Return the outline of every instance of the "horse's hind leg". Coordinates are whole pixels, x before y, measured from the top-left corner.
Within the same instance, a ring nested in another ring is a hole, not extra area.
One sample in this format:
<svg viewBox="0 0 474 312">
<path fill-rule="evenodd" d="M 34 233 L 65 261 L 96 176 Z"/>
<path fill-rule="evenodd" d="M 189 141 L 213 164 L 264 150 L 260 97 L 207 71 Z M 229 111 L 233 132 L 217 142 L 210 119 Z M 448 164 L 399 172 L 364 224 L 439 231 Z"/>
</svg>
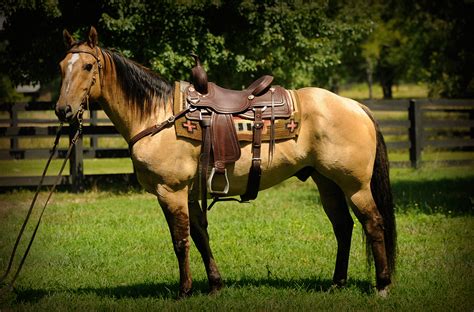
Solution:
<svg viewBox="0 0 474 312">
<path fill-rule="evenodd" d="M 345 196 L 339 186 L 327 178 L 316 172 L 312 176 L 318 187 L 322 204 L 325 211 L 332 224 L 337 242 L 337 251 L 335 271 L 334 270 L 333 281 L 334 285 L 339 286 L 344 286 L 347 280 L 348 265 L 353 225 L 353 221 L 349 211 Z"/>
<path fill-rule="evenodd" d="M 211 294 L 218 292 L 223 286 L 222 280 L 212 253 L 209 243 L 209 237 L 207 229 L 208 224 L 205 216 L 197 200 L 193 198 L 190 198 L 188 206 L 189 207 L 191 231 L 191 236 L 196 246 L 200 253 L 203 260 L 208 278 L 210 291 Z"/>
<path fill-rule="evenodd" d="M 350 202 L 355 214 L 363 226 L 369 243 L 371 247 L 374 258 L 376 273 L 376 286 L 381 295 L 385 295 L 387 288 L 391 282 L 391 273 L 388 264 L 388 260 L 386 252 L 384 236 L 384 224 L 383 219 L 377 208 L 370 189 L 370 185 L 368 185 L 350 194 L 346 194 Z"/>
</svg>

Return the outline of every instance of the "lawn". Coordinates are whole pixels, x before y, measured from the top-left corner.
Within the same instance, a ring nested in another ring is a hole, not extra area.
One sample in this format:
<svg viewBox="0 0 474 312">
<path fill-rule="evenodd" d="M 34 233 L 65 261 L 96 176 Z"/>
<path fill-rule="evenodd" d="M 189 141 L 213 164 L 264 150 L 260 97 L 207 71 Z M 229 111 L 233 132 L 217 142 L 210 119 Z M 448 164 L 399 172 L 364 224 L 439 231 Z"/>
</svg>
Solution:
<svg viewBox="0 0 474 312">
<path fill-rule="evenodd" d="M 406 83 L 402 84 L 393 86 L 392 91 L 394 98 L 427 98 L 429 91 L 427 85 L 423 84 Z M 365 83 L 359 83 L 355 84 L 350 84 L 342 86 L 338 94 L 348 98 L 359 99 L 369 99 L 369 94 L 368 85 Z M 373 84 L 373 99 L 383 99 L 383 94 L 381 86 L 378 84 Z"/>
<path fill-rule="evenodd" d="M 209 212 L 211 244 L 226 285 L 220 294 L 208 297 L 205 273 L 199 254 L 193 245 L 191 252 L 191 265 L 194 281 L 194 296 L 185 300 L 175 300 L 178 287 L 178 270 L 165 220 L 155 198 L 140 191 L 117 187 L 112 191 L 93 190 L 80 195 L 62 191 L 55 194 L 23 271 L 18 280 L 15 300 L 3 300 L 0 309 L 31 311 L 95 311 L 99 310 L 138 311 L 226 310 L 269 311 L 309 310 L 388 311 L 472 311 L 474 307 L 473 263 L 474 215 L 474 174 L 470 168 L 429 168 L 416 171 L 408 169 L 392 170 L 392 182 L 396 200 L 399 241 L 399 259 L 395 284 L 388 299 L 377 298 L 373 291 L 374 277 L 367 272 L 360 223 L 355 224 L 349 271 L 350 279 L 346 289 L 331 291 L 330 287 L 335 255 L 335 239 L 329 222 L 322 209 L 317 191 L 310 181 L 303 183 L 293 179 L 260 194 L 258 200 L 248 204 L 220 203 Z M 7 257 L 33 194 L 29 191 L 11 191 L 0 195 L 0 268 L 6 268 Z"/>
</svg>

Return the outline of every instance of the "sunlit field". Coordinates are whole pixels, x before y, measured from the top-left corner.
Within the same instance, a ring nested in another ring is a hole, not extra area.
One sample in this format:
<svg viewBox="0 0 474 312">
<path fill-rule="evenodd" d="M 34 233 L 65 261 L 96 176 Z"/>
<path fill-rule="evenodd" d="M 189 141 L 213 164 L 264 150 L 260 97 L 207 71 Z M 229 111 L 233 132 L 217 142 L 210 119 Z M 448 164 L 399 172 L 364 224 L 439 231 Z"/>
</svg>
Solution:
<svg viewBox="0 0 474 312">
<path fill-rule="evenodd" d="M 178 269 L 166 223 L 155 198 L 139 190 L 120 185 L 108 191 L 95 190 L 76 195 L 63 190 L 55 194 L 23 271 L 18 280 L 15 293 L 8 296 L 1 304 L 2 309 L 31 311 L 78 310 L 161 311 L 203 310 L 210 311 L 234 310 L 285 311 L 291 310 L 410 311 L 471 311 L 474 307 L 473 267 L 474 209 L 474 174 L 471 168 L 432 168 L 420 170 L 392 169 L 392 181 L 395 197 L 399 239 L 398 267 L 394 285 L 387 300 L 375 295 L 373 271 L 367 272 L 360 224 L 355 222 L 347 288 L 331 290 L 331 279 L 335 261 L 336 242 L 330 224 L 322 209 L 317 190 L 311 181 L 303 183 L 293 179 L 260 194 L 258 199 L 250 204 L 220 203 L 209 212 L 211 244 L 226 285 L 222 292 L 214 296 L 207 295 L 207 283 L 201 259 L 193 245 L 191 252 L 191 267 L 194 279 L 194 296 L 185 300 L 175 300 L 178 288 Z M 14 240 L 33 194 L 29 191 L 9 191 L 0 195 L 0 268 L 5 268 Z"/>
</svg>

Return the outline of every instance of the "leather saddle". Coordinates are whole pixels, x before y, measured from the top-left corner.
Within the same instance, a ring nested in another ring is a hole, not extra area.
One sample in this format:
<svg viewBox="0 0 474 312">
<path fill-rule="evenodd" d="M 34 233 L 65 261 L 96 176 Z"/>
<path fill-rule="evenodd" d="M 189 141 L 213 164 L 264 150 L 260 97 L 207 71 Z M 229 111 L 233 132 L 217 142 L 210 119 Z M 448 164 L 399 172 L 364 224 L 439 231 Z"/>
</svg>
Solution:
<svg viewBox="0 0 474 312">
<path fill-rule="evenodd" d="M 227 175 L 227 166 L 236 162 L 242 155 L 234 121 L 235 116 L 253 121 L 252 162 L 249 173 L 249 178 L 245 194 L 241 195 L 241 201 L 246 201 L 257 198 L 260 183 L 261 171 L 261 161 L 260 152 L 262 141 L 262 132 L 265 126 L 264 120 L 270 120 L 270 139 L 269 162 L 273 154 L 275 141 L 273 133 L 273 126 L 275 119 L 288 118 L 292 115 L 291 99 L 284 88 L 277 86 L 272 86 L 273 77 L 268 75 L 263 76 L 253 82 L 245 89 L 240 91 L 223 88 L 207 80 L 207 74 L 201 65 L 198 57 L 194 55 L 196 65 L 192 69 L 192 83 L 185 91 L 186 102 L 191 111 L 185 115 L 187 119 L 199 121 L 202 129 L 202 147 L 200 159 L 200 174 L 203 209 L 207 209 L 207 191 L 215 198 L 227 195 L 229 188 L 229 181 Z M 216 190 L 213 186 L 214 178 L 220 174 L 225 182 L 224 187 L 220 190 Z"/>
</svg>

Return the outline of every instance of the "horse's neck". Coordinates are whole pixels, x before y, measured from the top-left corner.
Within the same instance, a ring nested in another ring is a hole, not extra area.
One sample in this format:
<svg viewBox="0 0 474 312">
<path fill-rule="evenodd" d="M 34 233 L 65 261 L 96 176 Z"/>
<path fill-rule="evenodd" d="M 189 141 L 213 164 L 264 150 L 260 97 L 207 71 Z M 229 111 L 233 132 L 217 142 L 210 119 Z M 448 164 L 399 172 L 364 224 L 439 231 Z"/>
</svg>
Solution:
<svg viewBox="0 0 474 312">
<path fill-rule="evenodd" d="M 166 119 L 166 113 L 162 105 L 153 105 L 154 108 L 151 113 L 144 116 L 137 111 L 133 109 L 134 106 L 130 104 L 116 77 L 113 66 L 108 66 L 108 70 L 104 72 L 102 88 L 102 97 L 100 101 L 103 109 L 118 131 L 125 139 L 128 142 L 133 136 L 146 128 L 158 123 Z M 172 105 L 172 103 L 167 103 L 166 106 Z"/>
</svg>

